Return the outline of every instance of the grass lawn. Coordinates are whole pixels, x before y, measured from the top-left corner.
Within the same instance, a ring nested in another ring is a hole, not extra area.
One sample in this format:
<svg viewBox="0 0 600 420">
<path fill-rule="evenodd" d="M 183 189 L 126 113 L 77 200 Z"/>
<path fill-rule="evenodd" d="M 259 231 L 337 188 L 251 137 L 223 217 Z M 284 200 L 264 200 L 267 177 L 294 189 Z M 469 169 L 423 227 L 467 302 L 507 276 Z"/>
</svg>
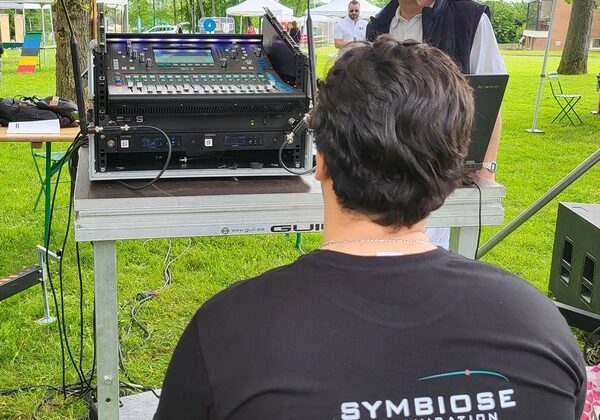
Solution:
<svg viewBox="0 0 600 420">
<path fill-rule="evenodd" d="M 300 253 L 294 246 L 294 236 L 262 236 L 136 241 L 118 242 L 119 304 L 124 304 L 141 291 L 156 289 L 164 282 L 163 273 L 167 251 L 171 247 L 171 258 L 186 252 L 171 265 L 173 284 L 139 312 L 138 317 L 153 335 L 145 342 L 143 331 L 135 327 L 122 340 L 124 362 L 133 380 L 144 385 L 160 386 L 170 355 L 182 330 L 199 305 L 218 291 L 235 281 L 294 260 Z M 576 108 L 585 124 L 573 127 L 565 123 L 550 124 L 558 109 L 546 84 L 537 126 L 547 131 L 542 135 L 526 134 L 524 129 L 531 126 L 542 61 L 540 52 L 502 51 L 511 76 L 503 107 L 504 120 L 497 180 L 506 187 L 505 225 L 569 172 L 600 147 L 600 118 L 589 113 L 598 107 L 598 93 L 595 89 L 596 73 L 600 71 L 600 54 L 590 54 L 588 75 L 560 77 L 566 90 L 585 95 Z M 56 323 L 43 327 L 33 322 L 42 316 L 41 294 L 36 287 L 0 302 L 0 390 L 32 384 L 61 384 L 60 349 Z M 0 276 L 6 276 L 36 262 L 34 248 L 41 240 L 43 213 L 31 211 L 39 187 L 28 144 L 0 144 L 0 153 Z M 573 185 L 489 253 L 484 259 L 523 277 L 545 293 L 547 289 L 558 201 L 600 202 L 600 166 L 596 166 Z M 48 67 L 32 75 L 16 75 L 17 51 L 5 53 L 0 96 L 46 96 L 54 93 L 54 69 L 52 53 L 48 53 Z M 74 246 L 71 231 L 65 250 L 63 269 L 66 324 L 72 350 L 78 355 L 80 347 L 77 337 L 79 298 Z M 93 282 L 91 245 L 84 243 L 80 245 L 83 271 L 84 333 L 84 371 L 92 365 L 92 340 Z M 49 390 L 39 390 L 0 397 L 0 418 L 15 419 L 31 418 L 31 411 Z M 67 221 L 67 183 L 61 183 L 59 189 L 53 225 L 52 249 L 60 248 Z M 59 406 L 44 405 L 40 413 L 43 418 L 55 419 L 76 418 L 86 411 L 83 403 L 69 399 L 65 403 L 59 398 L 52 401 Z M 335 51 L 332 47 L 317 50 L 319 77 L 323 75 Z M 303 246 L 307 251 L 319 247 L 320 234 L 305 235 Z M 125 310 L 118 315 L 122 334 L 126 333 L 130 320 L 129 312 Z M 483 228 L 482 243 L 499 230 L 501 226 Z M 560 58 L 554 53 L 548 63 L 548 70 L 556 69 Z M 68 368 L 67 381 L 77 380 L 74 368 Z M 54 282 L 58 284 L 57 267 L 53 267 Z"/>
</svg>

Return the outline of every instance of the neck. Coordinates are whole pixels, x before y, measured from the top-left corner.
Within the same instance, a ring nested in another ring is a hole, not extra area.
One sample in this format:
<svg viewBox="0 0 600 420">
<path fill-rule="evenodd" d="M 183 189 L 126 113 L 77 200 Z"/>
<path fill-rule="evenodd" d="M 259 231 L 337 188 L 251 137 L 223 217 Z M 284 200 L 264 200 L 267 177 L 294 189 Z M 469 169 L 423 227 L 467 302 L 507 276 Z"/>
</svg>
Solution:
<svg viewBox="0 0 600 420">
<path fill-rule="evenodd" d="M 412 19 L 415 16 L 422 13 L 422 10 L 426 7 L 430 6 L 433 2 L 433 0 L 399 0 L 399 9 L 400 15 L 404 18 L 408 20 Z"/>
<path fill-rule="evenodd" d="M 426 225 L 426 219 L 410 227 L 403 227 L 394 230 L 377 224 L 372 221 L 365 215 L 353 213 L 341 209 L 332 190 L 323 184 L 324 203 L 325 205 L 323 242 L 334 241 L 349 241 L 349 242 L 333 243 L 322 248 L 357 255 L 375 255 L 380 252 L 398 252 L 404 254 L 411 254 L 429 251 L 436 247 L 426 243 L 428 239 L 425 233 Z"/>
</svg>

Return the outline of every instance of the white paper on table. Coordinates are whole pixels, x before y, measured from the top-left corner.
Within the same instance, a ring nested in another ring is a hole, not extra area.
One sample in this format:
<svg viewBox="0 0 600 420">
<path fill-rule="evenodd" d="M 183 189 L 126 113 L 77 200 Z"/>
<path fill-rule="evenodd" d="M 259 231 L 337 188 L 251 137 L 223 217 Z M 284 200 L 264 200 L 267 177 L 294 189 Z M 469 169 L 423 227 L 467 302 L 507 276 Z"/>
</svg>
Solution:
<svg viewBox="0 0 600 420">
<path fill-rule="evenodd" d="M 58 119 L 51 120 L 30 121 L 26 122 L 9 122 L 7 134 L 60 134 L 60 125 Z"/>
</svg>

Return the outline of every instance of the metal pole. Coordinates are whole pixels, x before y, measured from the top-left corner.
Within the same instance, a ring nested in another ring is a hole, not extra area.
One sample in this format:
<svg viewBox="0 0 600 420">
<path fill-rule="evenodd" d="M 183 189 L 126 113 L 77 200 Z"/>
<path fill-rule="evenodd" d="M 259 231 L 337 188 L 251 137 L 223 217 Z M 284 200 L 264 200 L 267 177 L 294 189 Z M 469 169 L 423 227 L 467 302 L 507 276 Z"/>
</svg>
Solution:
<svg viewBox="0 0 600 420">
<path fill-rule="evenodd" d="M 477 252 L 476 259 L 479 259 L 536 213 L 587 171 L 600 161 L 600 148 L 572 171 L 541 197 L 532 204 L 504 228 L 483 245 Z"/>
<path fill-rule="evenodd" d="M 310 12 L 310 7 L 308 7 L 306 13 L 306 18 L 305 22 L 307 29 L 307 37 L 308 49 L 310 77 L 309 81 L 310 87 L 310 92 L 312 104 L 313 108 L 315 105 L 315 99 L 317 91 L 316 82 L 316 61 L 312 20 Z"/>
<path fill-rule="evenodd" d="M 50 315 L 50 310 L 48 300 L 47 286 L 48 272 L 48 268 L 46 259 L 46 255 L 55 260 L 59 261 L 61 257 L 54 253 L 46 249 L 45 247 L 38 245 L 37 248 L 38 264 L 41 268 L 42 272 L 41 284 L 42 290 L 42 294 L 44 310 L 44 316 L 36 321 L 38 324 L 45 325 L 55 322 L 56 318 Z"/>
<path fill-rule="evenodd" d="M 152 1 L 153 9 L 153 26 L 156 26 L 156 9 L 155 0 Z"/>
<path fill-rule="evenodd" d="M 550 16 L 549 21 L 548 33 L 546 43 L 544 56 L 542 69 L 540 77 L 540 82 L 536 102 L 532 124 L 531 128 L 525 130 L 526 132 L 533 133 L 544 133 L 544 131 L 536 127 L 543 88 L 546 71 L 547 62 L 551 41 L 552 28 L 553 26 L 557 0 L 552 0 L 552 4 Z"/>
</svg>

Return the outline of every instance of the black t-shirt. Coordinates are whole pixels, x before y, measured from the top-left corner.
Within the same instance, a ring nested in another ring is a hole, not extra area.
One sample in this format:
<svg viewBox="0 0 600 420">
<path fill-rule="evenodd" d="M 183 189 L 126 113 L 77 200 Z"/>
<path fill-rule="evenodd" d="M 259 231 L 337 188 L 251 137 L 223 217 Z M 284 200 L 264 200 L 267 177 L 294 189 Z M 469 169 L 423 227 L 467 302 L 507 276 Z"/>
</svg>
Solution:
<svg viewBox="0 0 600 420">
<path fill-rule="evenodd" d="M 155 419 L 318 419 L 483 420 L 534 419 L 579 420 L 585 397 L 585 366 L 579 349 L 562 315 L 547 298 L 525 281 L 491 265 L 470 260 L 441 249 L 424 253 L 400 256 L 366 257 L 319 250 L 299 258 L 296 262 L 227 288 L 203 305 L 187 327 L 175 351 L 164 382 L 161 399 Z"/>
</svg>

